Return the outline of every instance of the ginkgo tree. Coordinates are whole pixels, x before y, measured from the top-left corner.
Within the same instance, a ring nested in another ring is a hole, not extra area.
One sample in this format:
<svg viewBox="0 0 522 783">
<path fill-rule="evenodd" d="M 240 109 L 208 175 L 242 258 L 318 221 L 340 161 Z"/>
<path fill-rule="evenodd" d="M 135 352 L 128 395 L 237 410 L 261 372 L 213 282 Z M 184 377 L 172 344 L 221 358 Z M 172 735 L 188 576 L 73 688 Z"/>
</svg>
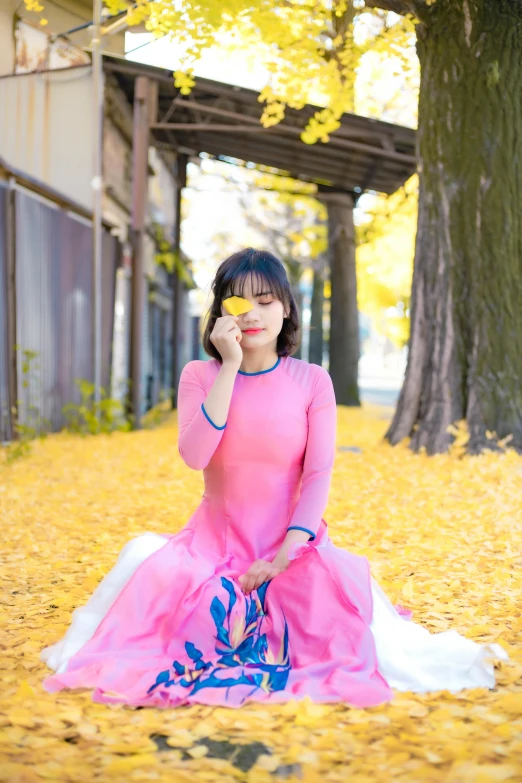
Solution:
<svg viewBox="0 0 522 783">
<path fill-rule="evenodd" d="M 301 138 L 307 143 L 327 143 L 344 112 L 352 110 L 354 71 L 361 55 L 372 47 L 390 48 L 398 57 L 414 33 L 421 69 L 418 142 L 419 164 L 419 210 L 412 290 L 411 331 L 407 372 L 396 413 L 386 437 L 394 444 L 411 435 L 411 447 L 433 453 L 447 450 L 454 437 L 452 424 L 465 419 L 470 433 L 468 449 L 474 453 L 512 436 L 511 444 L 522 450 L 522 192 L 522 92 L 519 85 L 521 72 L 522 4 L 519 0 L 213 0 L 205 2 L 155 0 L 136 4 L 130 14 L 130 22 L 143 23 L 157 35 L 170 34 L 186 46 L 186 57 L 197 58 L 203 49 L 214 44 L 223 30 L 264 45 L 270 79 L 258 98 L 265 104 L 261 122 L 267 126 L 281 122 L 286 106 L 302 108 L 313 93 L 323 95 L 322 108 L 311 118 Z M 381 28 L 361 41 L 353 32 L 365 18 L 379 23 Z M 192 77 L 188 60 L 176 75 L 178 87 L 190 92 Z M 117 10 L 120 0 L 111 0 L 110 9 Z"/>
<path fill-rule="evenodd" d="M 357 281 L 359 310 L 372 318 L 377 331 L 387 338 L 398 347 L 403 347 L 408 341 L 410 324 L 409 313 L 411 294 L 411 282 L 415 240 L 415 226 L 418 208 L 418 178 L 415 174 L 398 191 L 386 198 L 373 198 L 373 203 L 366 208 L 363 218 L 356 227 L 357 247 Z"/>
<path fill-rule="evenodd" d="M 451 424 L 465 418 L 470 436 L 467 448 L 474 453 L 511 435 L 513 446 L 522 449 L 522 223 L 520 205 L 522 194 L 522 94 L 520 86 L 522 27 L 522 4 L 517 0 L 368 0 L 370 4 L 396 12 L 416 15 L 417 48 L 421 69 L 418 142 L 420 184 L 418 226 L 412 291 L 411 334 L 408 369 L 395 417 L 387 436 L 394 444 L 411 433 L 413 447 L 426 447 L 429 453 L 445 450 L 453 437 Z"/>
<path fill-rule="evenodd" d="M 303 312 L 303 297 L 301 285 L 306 273 L 311 273 L 313 284 L 313 295 L 319 301 L 313 301 L 310 326 L 312 340 L 310 361 L 321 364 L 323 353 L 323 331 L 322 327 L 324 298 L 324 289 L 326 280 L 327 214 L 325 206 L 312 196 L 305 193 L 299 195 L 288 191 L 280 190 L 264 193 L 263 190 L 241 196 L 240 201 L 247 224 L 259 233 L 263 241 L 263 246 L 275 253 L 285 266 L 298 310 L 301 316 Z M 301 358 L 301 343 L 293 356 Z M 267 179 L 267 174 L 257 179 L 260 184 Z"/>
</svg>

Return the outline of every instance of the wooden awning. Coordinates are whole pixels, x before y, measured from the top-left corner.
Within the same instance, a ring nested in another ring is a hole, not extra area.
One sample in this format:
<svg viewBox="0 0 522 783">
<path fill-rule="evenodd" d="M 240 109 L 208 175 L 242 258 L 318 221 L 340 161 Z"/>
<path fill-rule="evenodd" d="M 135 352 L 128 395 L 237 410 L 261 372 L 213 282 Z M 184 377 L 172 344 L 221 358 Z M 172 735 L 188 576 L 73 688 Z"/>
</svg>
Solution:
<svg viewBox="0 0 522 783">
<path fill-rule="evenodd" d="M 114 75 L 130 103 L 134 100 L 134 81 L 137 76 L 146 76 L 158 83 L 158 118 L 151 128 L 154 139 L 159 146 L 167 145 L 181 152 L 196 155 L 204 152 L 222 159 L 238 159 L 277 168 L 295 178 L 317 184 L 320 190 L 348 191 L 356 196 L 368 190 L 390 194 L 399 188 L 416 170 L 415 133 L 413 129 L 352 114 L 343 115 L 341 127 L 331 135 L 328 143 L 306 144 L 299 138 L 309 119 L 320 107 L 309 105 L 299 111 L 287 108 L 284 121 L 273 128 L 263 128 L 260 123 L 262 109 L 257 91 L 200 78 L 189 96 L 182 96 L 174 84 L 172 71 L 136 63 L 121 58 L 104 56 L 104 69 Z"/>
</svg>

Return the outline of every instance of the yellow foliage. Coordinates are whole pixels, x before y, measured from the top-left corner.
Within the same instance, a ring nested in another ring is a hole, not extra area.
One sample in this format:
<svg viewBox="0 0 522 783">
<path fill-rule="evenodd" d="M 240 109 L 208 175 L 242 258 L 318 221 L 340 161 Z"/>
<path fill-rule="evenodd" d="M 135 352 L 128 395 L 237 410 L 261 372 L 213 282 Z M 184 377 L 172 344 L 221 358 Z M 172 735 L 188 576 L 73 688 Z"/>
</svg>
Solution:
<svg viewBox="0 0 522 783">
<path fill-rule="evenodd" d="M 387 198 L 377 198 L 369 213 L 369 220 L 357 228 L 358 242 L 356 254 L 359 309 L 374 319 L 377 329 L 390 338 L 397 346 L 406 344 L 409 334 L 409 317 L 385 316 L 384 311 L 401 303 L 405 311 L 408 307 L 410 298 L 416 235 L 418 178 L 415 174 L 400 190 Z"/>
<path fill-rule="evenodd" d="M 522 642 L 521 602 L 522 532 L 520 513 L 521 458 L 513 451 L 462 458 L 462 430 L 451 453 L 430 458 L 412 454 L 404 443 L 394 449 L 382 441 L 390 411 L 372 407 L 359 410 L 338 406 L 338 445 L 358 446 L 363 453 L 337 451 L 326 517 L 333 542 L 369 559 L 372 572 L 392 601 L 411 607 L 414 619 L 432 632 L 454 629 L 477 642 L 500 642 L 511 658 L 496 664 L 497 688 L 425 694 L 396 693 L 391 703 L 368 709 L 351 708 L 341 703 L 315 704 L 309 699 L 271 706 L 251 703 L 238 710 L 200 705 L 164 710 L 92 703 L 90 691 L 44 692 L 41 681 L 50 671 L 38 660 L 41 648 L 58 640 L 70 623 L 72 610 L 86 601 L 94 585 L 114 564 L 124 542 L 145 531 L 174 532 L 181 529 L 202 499 L 202 473 L 189 470 L 178 455 L 176 415 L 158 429 L 81 438 L 61 433 L 35 443 L 32 455 L 0 470 L 0 511 L 4 532 L 0 578 L 2 590 L 1 617 L 0 778 L 8 783 L 142 781 L 169 783 L 296 780 L 307 783 L 356 781 L 458 783 L 520 780 L 522 768 Z M 236 763 L 240 750 L 257 747 L 250 770 L 242 771 Z M 230 742 L 233 747 L 227 759 L 215 757 L 209 739 Z M 156 753 L 153 735 L 162 735 L 169 750 Z M 280 775 L 295 763 L 294 778 Z"/>
<path fill-rule="evenodd" d="M 28 12 L 40 13 L 44 10 L 44 6 L 39 3 L 38 0 L 24 0 L 25 8 Z"/>
<path fill-rule="evenodd" d="M 176 88 L 180 89 L 180 93 L 183 95 L 189 95 L 192 89 L 195 84 L 195 80 L 193 76 L 193 69 L 188 69 L 184 72 L 178 70 L 174 72 L 174 83 Z"/>
<path fill-rule="evenodd" d="M 169 0 L 142 0 L 128 11 L 127 20 L 130 25 L 142 24 L 156 36 L 167 36 L 184 51 L 180 68 L 175 77 L 182 94 L 189 94 L 192 84 L 192 68 L 204 50 L 219 43 L 227 35 L 240 40 L 242 46 L 258 50 L 271 77 L 269 83 L 260 91 L 259 100 L 265 104 L 260 123 L 265 127 L 275 126 L 284 119 L 286 106 L 299 110 L 309 102 L 321 107 L 310 119 L 300 138 L 306 143 L 328 142 L 331 133 L 339 127 L 342 114 L 355 110 L 355 86 L 357 70 L 362 58 L 370 50 L 390 55 L 407 71 L 413 67 L 405 51 L 412 51 L 415 26 L 412 20 L 388 15 L 378 10 L 359 7 L 345 0 L 264 0 L 213 0 L 203 5 L 186 0 L 173 3 Z M 376 24 L 369 26 L 363 22 L 371 17 Z M 359 28 L 372 31 L 363 35 L 356 33 Z"/>
</svg>

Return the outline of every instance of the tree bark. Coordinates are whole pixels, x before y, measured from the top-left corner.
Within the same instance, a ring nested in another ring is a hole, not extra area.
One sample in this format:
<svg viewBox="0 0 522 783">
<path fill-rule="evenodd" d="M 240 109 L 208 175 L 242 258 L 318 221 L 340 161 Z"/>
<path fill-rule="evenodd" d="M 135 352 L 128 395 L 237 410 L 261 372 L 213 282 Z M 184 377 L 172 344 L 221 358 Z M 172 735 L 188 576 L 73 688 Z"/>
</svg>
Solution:
<svg viewBox="0 0 522 783">
<path fill-rule="evenodd" d="M 425 448 L 428 454 L 445 452 L 454 438 L 447 427 L 465 418 L 469 431 L 468 451 L 475 454 L 485 448 L 496 448 L 496 441 L 512 434 L 512 445 L 522 450 L 522 102 L 521 77 L 522 4 L 517 0 L 439 0 L 430 8 L 429 23 L 420 26 L 417 46 L 421 67 L 418 144 L 420 182 L 418 228 L 413 280 L 409 358 L 403 388 L 387 438 L 393 445 L 410 435 L 413 450 Z"/>
<path fill-rule="evenodd" d="M 295 301 L 299 316 L 299 322 L 302 326 L 303 300 L 302 294 L 299 287 L 299 283 L 292 283 L 291 287 L 292 293 Z M 297 359 L 302 359 L 302 339 L 301 339 L 296 350 L 292 356 Z"/>
<path fill-rule="evenodd" d="M 355 236 L 353 216 L 354 200 L 348 193 L 321 193 L 320 198 L 328 207 L 328 239 L 331 273 L 331 295 L 329 357 L 329 372 L 331 376 L 338 405 L 360 406 L 358 387 L 358 363 L 360 354 L 355 257 Z"/>
<path fill-rule="evenodd" d="M 324 296 L 324 263 L 319 263 L 319 258 L 313 273 L 313 285 L 311 303 L 310 334 L 309 335 L 309 362 L 322 366 L 324 337 L 323 330 Z"/>
<path fill-rule="evenodd" d="M 299 322 L 301 325 L 301 338 L 296 350 L 292 356 L 297 359 L 302 359 L 302 325 L 303 297 L 300 288 L 300 283 L 304 268 L 302 263 L 289 256 L 283 257 L 284 264 L 286 268 L 291 290 L 298 312 Z"/>
<path fill-rule="evenodd" d="M 408 13 L 416 15 L 420 7 L 424 0 L 365 0 L 365 6 L 369 8 L 378 8 L 382 10 L 391 11 L 400 15 L 404 15 Z"/>
</svg>

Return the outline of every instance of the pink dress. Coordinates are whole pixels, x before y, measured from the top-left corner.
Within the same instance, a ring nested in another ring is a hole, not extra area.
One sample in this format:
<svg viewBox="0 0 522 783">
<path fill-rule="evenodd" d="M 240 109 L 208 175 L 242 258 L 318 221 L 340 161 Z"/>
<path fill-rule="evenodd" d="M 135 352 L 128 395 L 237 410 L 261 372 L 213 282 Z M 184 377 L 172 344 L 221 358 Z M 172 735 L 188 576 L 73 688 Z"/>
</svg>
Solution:
<svg viewBox="0 0 522 783">
<path fill-rule="evenodd" d="M 433 635 L 410 619 L 411 613 L 392 605 L 371 575 L 368 560 L 332 544 L 324 516 L 336 451 L 336 401 L 330 376 L 322 367 L 286 356 L 261 373 L 237 373 L 227 423 L 220 428 L 209 418 L 203 403 L 221 366 L 216 360 L 189 362 L 181 374 L 178 405 L 179 453 L 189 468 L 205 472 L 202 501 L 178 534 L 145 533 L 126 543 L 113 567 L 83 606 L 74 611 L 72 622 L 63 639 L 41 652 L 41 657 L 55 673 L 43 681 L 49 693 L 66 688 L 92 688 L 94 701 L 166 707 L 194 702 L 237 707 L 249 700 L 277 702 L 308 697 L 317 702 L 341 701 L 363 708 L 391 700 L 394 689 L 421 691 L 495 685 L 494 671 L 486 656 L 508 658 L 500 645 L 479 645 L 451 630 Z M 273 560 L 290 528 L 307 530 L 309 542 L 292 545 L 287 570 L 245 597 L 237 580 L 257 558 Z"/>
</svg>

